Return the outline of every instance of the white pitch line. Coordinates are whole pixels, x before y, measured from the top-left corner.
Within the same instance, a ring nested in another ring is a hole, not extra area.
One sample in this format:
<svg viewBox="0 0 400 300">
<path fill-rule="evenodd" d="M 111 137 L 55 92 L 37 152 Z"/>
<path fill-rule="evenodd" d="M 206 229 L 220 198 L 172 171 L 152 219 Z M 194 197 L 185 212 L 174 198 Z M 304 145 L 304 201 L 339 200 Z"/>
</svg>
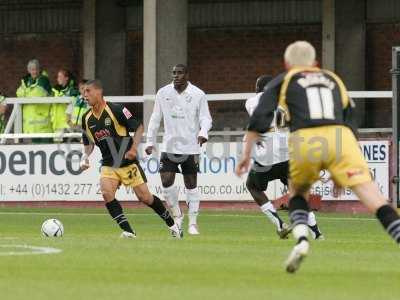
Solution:
<svg viewBox="0 0 400 300">
<path fill-rule="evenodd" d="M 47 216 L 51 215 L 60 216 L 109 216 L 105 213 L 61 213 L 54 212 L 50 213 L 42 212 L 0 212 L 0 215 L 40 215 Z M 318 216 L 317 214 L 317 219 L 332 220 L 339 220 L 344 221 L 348 220 L 353 221 L 375 221 L 375 218 L 341 217 L 334 217 Z M 250 218 L 266 218 L 262 214 L 258 215 L 253 215 L 231 214 L 207 214 L 202 217 L 229 217 Z M 152 216 L 155 214 L 150 214 L 144 213 L 140 214 L 134 213 L 128 213 L 124 215 L 137 216 Z"/>
<path fill-rule="evenodd" d="M 0 250 L 1 248 L 10 249 L 26 249 L 29 251 L 10 251 L 4 252 L 0 251 L 0 256 L 18 256 L 33 255 L 50 254 L 54 254 L 62 252 L 62 250 L 60 249 L 48 247 L 41 247 L 26 245 L 14 245 L 11 244 L 7 245 L 0 245 Z"/>
</svg>

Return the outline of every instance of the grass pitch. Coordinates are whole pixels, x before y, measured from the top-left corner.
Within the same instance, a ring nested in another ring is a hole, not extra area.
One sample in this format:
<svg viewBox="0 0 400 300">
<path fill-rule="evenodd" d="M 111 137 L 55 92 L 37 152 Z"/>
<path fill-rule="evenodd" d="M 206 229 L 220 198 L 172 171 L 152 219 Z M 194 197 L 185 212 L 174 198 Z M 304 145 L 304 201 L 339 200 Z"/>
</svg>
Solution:
<svg viewBox="0 0 400 300">
<path fill-rule="evenodd" d="M 186 234 L 183 240 L 173 240 L 163 223 L 149 210 L 127 210 L 128 216 L 139 236 L 134 240 L 122 240 L 118 238 L 120 231 L 102 209 L 81 210 L 65 209 L 4 209 L 0 210 L 0 299 L 8 300 L 17 299 L 165 299 L 280 299 L 291 300 L 331 299 L 335 300 L 400 299 L 400 248 L 385 234 L 379 223 L 369 216 L 352 217 L 335 214 L 318 214 L 320 226 L 325 236 L 325 241 L 313 242 L 310 255 L 296 274 L 285 274 L 283 263 L 294 244 L 293 239 L 279 240 L 268 220 L 258 212 L 202 212 L 200 219 L 201 235 L 193 237 Z M 40 234 L 41 223 L 48 218 L 58 218 L 64 223 L 65 235 L 62 239 L 43 238 Z M 11 249 L 11 245 L 23 245 L 58 248 L 62 250 L 60 254 L 38 255 L 4 255 L 9 252 L 27 251 L 19 248 Z M 286 216 L 286 211 L 280 214 Z"/>
</svg>

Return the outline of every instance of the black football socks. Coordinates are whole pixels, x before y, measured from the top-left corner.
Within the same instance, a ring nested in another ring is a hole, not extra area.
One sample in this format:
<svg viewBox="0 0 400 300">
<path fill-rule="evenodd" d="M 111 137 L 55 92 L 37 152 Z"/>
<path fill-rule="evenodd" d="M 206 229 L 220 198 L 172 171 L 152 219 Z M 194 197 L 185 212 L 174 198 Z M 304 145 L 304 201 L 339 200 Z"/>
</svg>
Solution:
<svg viewBox="0 0 400 300">
<path fill-rule="evenodd" d="M 147 205 L 150 207 L 164 220 L 168 227 L 170 227 L 174 225 L 175 224 L 174 220 L 171 216 L 169 212 L 166 208 L 162 202 L 157 196 L 153 195 L 153 199 L 154 199 L 153 203 L 151 205 Z"/>
<path fill-rule="evenodd" d="M 289 216 L 292 224 L 293 230 L 293 234 L 297 241 L 299 243 L 304 240 L 308 241 L 307 237 L 308 233 L 308 217 L 309 207 L 307 202 L 301 195 L 296 195 L 289 200 Z"/>
<path fill-rule="evenodd" d="M 111 216 L 116 222 L 122 230 L 127 232 L 134 233 L 126 217 L 123 212 L 122 208 L 118 200 L 115 199 L 110 202 L 108 202 L 105 204 L 108 211 Z"/>
<path fill-rule="evenodd" d="M 385 229 L 394 240 L 399 244 L 400 242 L 400 218 L 397 212 L 389 205 L 383 205 L 377 210 L 376 215 L 379 220 Z"/>
</svg>

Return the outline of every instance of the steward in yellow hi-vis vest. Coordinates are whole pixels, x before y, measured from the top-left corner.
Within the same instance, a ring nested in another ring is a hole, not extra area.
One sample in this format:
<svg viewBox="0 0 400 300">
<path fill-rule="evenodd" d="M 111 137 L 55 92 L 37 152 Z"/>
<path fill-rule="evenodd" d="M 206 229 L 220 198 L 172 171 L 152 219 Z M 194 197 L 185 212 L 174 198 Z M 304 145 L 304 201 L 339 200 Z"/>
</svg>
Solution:
<svg viewBox="0 0 400 300">
<path fill-rule="evenodd" d="M 58 85 L 54 86 L 52 90 L 54 97 L 78 97 L 79 93 L 74 80 L 72 79 L 69 71 L 62 69 L 58 71 L 57 79 Z M 58 103 L 52 105 L 51 112 L 51 120 L 54 133 L 55 132 L 62 131 L 70 127 L 67 122 L 67 113 L 66 113 L 68 105 L 67 103 Z"/>
<path fill-rule="evenodd" d="M 29 61 L 27 69 L 29 73 L 21 79 L 21 83 L 16 92 L 17 97 L 47 97 L 51 95 L 51 87 L 46 71 L 40 71 L 39 63 L 36 59 Z M 50 115 L 51 104 L 22 104 L 23 132 L 26 133 L 53 133 L 51 124 Z"/>
<path fill-rule="evenodd" d="M 69 123 L 70 127 L 81 126 L 82 115 L 89 109 L 87 102 L 82 96 L 78 96 L 73 99 L 72 103 L 68 106 L 67 111 L 67 118 L 69 115 L 70 121 Z"/>
<path fill-rule="evenodd" d="M 68 124 L 71 129 L 80 129 L 81 127 L 81 122 L 83 114 L 89 109 L 89 106 L 86 100 L 83 95 L 84 91 L 85 85 L 88 80 L 82 78 L 79 82 L 79 94 L 76 98 L 75 96 L 68 106 L 66 111 L 67 121 Z"/>
</svg>

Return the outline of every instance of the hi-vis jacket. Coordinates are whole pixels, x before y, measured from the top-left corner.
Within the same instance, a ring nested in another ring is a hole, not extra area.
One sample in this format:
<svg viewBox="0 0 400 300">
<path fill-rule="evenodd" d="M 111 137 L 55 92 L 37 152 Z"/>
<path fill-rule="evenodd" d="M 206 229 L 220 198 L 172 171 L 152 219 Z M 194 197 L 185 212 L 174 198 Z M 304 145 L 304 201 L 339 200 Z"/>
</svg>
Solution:
<svg viewBox="0 0 400 300">
<path fill-rule="evenodd" d="M 61 103 L 57 103 L 52 105 L 51 112 L 51 118 L 53 130 L 55 132 L 68 128 L 69 126 L 67 123 L 66 113 L 68 104 Z M 54 97 L 76 97 L 79 95 L 79 91 L 76 88 L 73 80 L 69 80 L 65 87 L 58 85 L 55 86 L 52 90 Z"/>
<path fill-rule="evenodd" d="M 23 118 L 23 133 L 49 133 L 53 132 L 51 124 L 50 115 L 51 104 L 23 104 L 22 108 Z M 16 92 L 17 97 L 47 97 L 51 95 L 51 88 L 49 80 L 46 72 L 42 71 L 40 75 L 35 79 L 32 78 L 30 74 L 27 75 L 21 79 L 21 84 Z"/>
</svg>

